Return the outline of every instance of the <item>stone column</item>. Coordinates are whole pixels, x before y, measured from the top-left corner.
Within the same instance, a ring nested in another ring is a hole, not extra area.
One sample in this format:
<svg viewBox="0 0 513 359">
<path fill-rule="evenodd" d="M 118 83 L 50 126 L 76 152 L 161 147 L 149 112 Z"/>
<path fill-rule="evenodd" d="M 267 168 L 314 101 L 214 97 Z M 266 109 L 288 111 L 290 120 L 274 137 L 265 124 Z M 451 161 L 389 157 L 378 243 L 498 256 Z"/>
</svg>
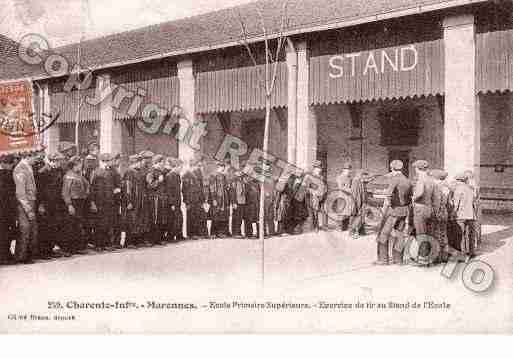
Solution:
<svg viewBox="0 0 513 359">
<path fill-rule="evenodd" d="M 60 139 L 60 130 L 59 125 L 56 120 L 50 127 L 45 130 L 43 137 L 44 144 L 46 147 L 46 153 L 57 153 Z M 47 116 L 51 114 L 49 87 L 48 83 L 44 83 L 46 84 L 41 85 L 40 104 L 40 114 L 45 123 L 52 120 Z"/>
<path fill-rule="evenodd" d="M 99 90 L 103 93 L 109 93 L 100 104 L 100 153 L 109 153 L 113 155 L 121 153 L 122 147 L 122 131 L 121 122 L 115 120 L 113 115 L 112 98 L 110 75 L 103 75 L 98 78 L 97 85 Z"/>
<path fill-rule="evenodd" d="M 444 31 L 445 63 L 445 103 L 444 107 L 445 115 L 444 142 L 444 165 L 451 176 L 466 170 L 472 170 L 477 178 L 479 178 L 480 162 L 480 122 L 479 99 L 476 94 L 475 73 L 475 25 L 473 15 L 459 15 L 445 18 L 443 23 Z"/>
<path fill-rule="evenodd" d="M 309 170 L 317 155 L 317 120 L 314 108 L 310 106 L 309 95 L 309 53 L 306 42 L 301 42 L 296 45 L 297 57 L 297 133 L 296 141 L 297 145 L 296 165 L 302 169 Z"/>
<path fill-rule="evenodd" d="M 192 128 L 196 120 L 195 115 L 195 80 L 193 70 L 193 64 L 192 60 L 183 60 L 177 64 L 180 87 L 180 105 L 182 112 L 185 116 L 185 120 L 182 119 L 181 126 L 187 126 Z M 188 140 L 190 137 L 190 132 L 185 136 L 184 140 L 179 140 L 178 149 L 178 156 L 183 162 L 193 158 L 195 150 L 189 145 Z"/>
<path fill-rule="evenodd" d="M 294 48 L 292 43 L 287 46 L 286 59 L 288 74 L 288 92 L 287 115 L 287 161 L 292 164 L 296 164 L 297 156 L 297 93 L 298 59 L 296 49 Z"/>
</svg>

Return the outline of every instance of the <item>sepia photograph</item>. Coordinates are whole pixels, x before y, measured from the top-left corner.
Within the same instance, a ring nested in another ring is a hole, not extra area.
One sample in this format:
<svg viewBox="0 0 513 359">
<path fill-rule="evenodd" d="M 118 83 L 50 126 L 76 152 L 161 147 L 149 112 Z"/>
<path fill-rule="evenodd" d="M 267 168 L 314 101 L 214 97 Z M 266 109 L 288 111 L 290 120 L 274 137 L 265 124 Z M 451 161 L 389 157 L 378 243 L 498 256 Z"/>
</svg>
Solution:
<svg viewBox="0 0 513 359">
<path fill-rule="evenodd" d="M 513 0 L 124 0 L 0 0 L 0 334 L 513 334 Z"/>
</svg>

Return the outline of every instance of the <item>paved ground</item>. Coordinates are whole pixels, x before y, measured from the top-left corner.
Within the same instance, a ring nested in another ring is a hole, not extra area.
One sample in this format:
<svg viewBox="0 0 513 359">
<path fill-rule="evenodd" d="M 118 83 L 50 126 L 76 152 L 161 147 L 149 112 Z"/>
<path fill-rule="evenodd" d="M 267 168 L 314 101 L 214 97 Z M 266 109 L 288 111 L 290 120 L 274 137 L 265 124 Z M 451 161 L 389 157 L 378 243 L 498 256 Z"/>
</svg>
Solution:
<svg viewBox="0 0 513 359">
<path fill-rule="evenodd" d="M 393 266 L 379 267 L 371 265 L 376 255 L 373 235 L 352 241 L 339 231 L 266 239 L 263 246 L 261 241 L 232 239 L 188 241 L 166 246 L 74 257 L 22 266 L 0 267 L 0 331 L 33 331 L 42 330 L 56 332 L 86 331 L 130 332 L 195 331 L 314 331 L 333 332 L 338 331 L 405 332 L 413 328 L 425 332 L 513 332 L 513 217 L 496 216 L 487 218 L 483 229 L 485 243 L 478 258 L 490 264 L 495 272 L 494 287 L 485 294 L 477 294 L 466 289 L 461 280 L 461 264 L 451 280 L 440 275 L 441 267 L 425 268 Z M 199 310 L 188 311 L 139 309 L 121 310 L 48 310 L 48 301 L 59 301 L 64 304 L 73 301 L 133 301 L 144 303 L 149 300 L 168 302 L 191 302 L 200 306 Z M 201 307 L 211 301 L 230 302 L 235 300 L 252 303 L 266 301 L 308 303 L 313 307 L 306 310 L 213 310 Z M 450 308 L 427 309 L 355 308 L 354 303 L 386 303 L 391 301 L 399 303 L 432 301 L 449 304 Z M 9 314 L 75 315 L 77 320 L 60 322 L 8 320 Z M 353 308 L 319 309 L 319 301 L 352 304 Z"/>
</svg>

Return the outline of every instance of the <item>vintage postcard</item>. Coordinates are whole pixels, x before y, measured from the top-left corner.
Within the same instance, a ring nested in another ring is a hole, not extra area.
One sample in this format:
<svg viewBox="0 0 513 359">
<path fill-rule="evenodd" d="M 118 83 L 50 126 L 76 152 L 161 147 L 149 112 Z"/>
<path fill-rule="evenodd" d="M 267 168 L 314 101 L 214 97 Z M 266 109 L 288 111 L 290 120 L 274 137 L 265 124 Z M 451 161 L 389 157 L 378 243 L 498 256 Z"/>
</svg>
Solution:
<svg viewBox="0 0 513 359">
<path fill-rule="evenodd" d="M 200 1 L 0 0 L 0 333 L 480 333 L 513 334 L 513 2 L 506 0 L 235 0 Z"/>
</svg>

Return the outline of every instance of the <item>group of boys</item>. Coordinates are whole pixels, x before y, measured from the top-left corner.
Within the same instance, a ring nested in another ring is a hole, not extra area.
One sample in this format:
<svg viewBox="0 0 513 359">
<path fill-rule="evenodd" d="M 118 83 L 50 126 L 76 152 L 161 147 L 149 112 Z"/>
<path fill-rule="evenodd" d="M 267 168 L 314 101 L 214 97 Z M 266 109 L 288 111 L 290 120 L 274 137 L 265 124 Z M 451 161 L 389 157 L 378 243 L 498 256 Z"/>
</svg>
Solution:
<svg viewBox="0 0 513 359">
<path fill-rule="evenodd" d="M 403 163 L 398 160 L 393 160 L 390 166 L 391 171 L 388 175 L 390 182 L 385 194 L 387 198 L 383 210 L 384 216 L 377 235 L 377 259 L 376 264 L 380 265 L 414 263 L 421 265 L 428 265 L 439 262 L 447 262 L 453 249 L 459 251 L 466 258 L 470 258 L 475 255 L 475 250 L 480 241 L 478 190 L 471 171 L 467 171 L 456 175 L 453 182 L 447 181 L 448 174 L 445 170 L 429 169 L 429 163 L 424 160 L 415 161 L 412 165 L 416 173 L 416 180 L 413 184 L 403 173 Z M 412 246 L 405 246 L 407 238 L 415 238 Z"/>
</svg>

